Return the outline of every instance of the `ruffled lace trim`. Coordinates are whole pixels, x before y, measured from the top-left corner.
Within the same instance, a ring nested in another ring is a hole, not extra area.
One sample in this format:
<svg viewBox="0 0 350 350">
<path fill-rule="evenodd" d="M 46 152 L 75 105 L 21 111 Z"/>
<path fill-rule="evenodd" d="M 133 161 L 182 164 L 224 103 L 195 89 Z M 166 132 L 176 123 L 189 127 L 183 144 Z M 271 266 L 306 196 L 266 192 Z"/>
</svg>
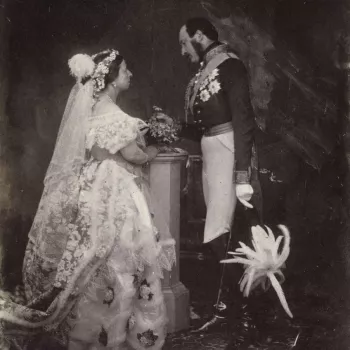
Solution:
<svg viewBox="0 0 350 350">
<path fill-rule="evenodd" d="M 120 110 L 112 114 L 96 116 L 90 120 L 89 131 L 86 140 L 86 147 L 89 151 L 95 143 L 100 148 L 108 150 L 112 154 L 114 154 L 132 142 L 137 139 L 141 127 L 146 125 L 143 121 L 137 118 L 133 118 Z"/>
</svg>

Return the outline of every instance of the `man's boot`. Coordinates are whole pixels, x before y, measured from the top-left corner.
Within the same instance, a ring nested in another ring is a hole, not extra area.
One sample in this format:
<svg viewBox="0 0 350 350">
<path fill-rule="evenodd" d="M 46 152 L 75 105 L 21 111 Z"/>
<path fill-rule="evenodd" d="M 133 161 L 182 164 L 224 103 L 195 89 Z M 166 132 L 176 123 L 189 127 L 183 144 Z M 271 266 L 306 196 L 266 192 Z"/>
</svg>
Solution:
<svg viewBox="0 0 350 350">
<path fill-rule="evenodd" d="M 260 334 L 259 317 L 252 309 L 251 305 L 247 303 L 242 303 L 240 309 L 236 311 L 235 315 L 231 315 L 230 322 L 230 341 L 225 350 L 245 350 L 250 348 L 248 347 L 253 345 L 256 347 L 258 342 L 260 338 Z"/>
<path fill-rule="evenodd" d="M 192 333 L 199 333 L 211 331 L 220 331 L 224 329 L 226 329 L 228 322 L 227 324 L 227 319 L 228 307 L 225 303 L 221 302 L 220 302 L 216 305 L 214 305 L 214 310 L 213 314 L 210 319 L 201 326 L 198 328 L 193 330 Z"/>
<path fill-rule="evenodd" d="M 210 242 L 210 246 L 217 260 L 219 271 L 218 292 L 212 315 L 207 322 L 206 322 L 200 327 L 194 330 L 193 332 L 201 332 L 222 330 L 223 328 L 227 326 L 227 319 L 229 304 L 232 299 L 232 296 L 230 290 L 230 286 L 234 277 L 232 275 L 232 266 L 224 264 L 220 264 L 220 261 L 227 258 L 227 253 L 230 248 L 231 236 L 231 232 L 227 232 Z"/>
</svg>

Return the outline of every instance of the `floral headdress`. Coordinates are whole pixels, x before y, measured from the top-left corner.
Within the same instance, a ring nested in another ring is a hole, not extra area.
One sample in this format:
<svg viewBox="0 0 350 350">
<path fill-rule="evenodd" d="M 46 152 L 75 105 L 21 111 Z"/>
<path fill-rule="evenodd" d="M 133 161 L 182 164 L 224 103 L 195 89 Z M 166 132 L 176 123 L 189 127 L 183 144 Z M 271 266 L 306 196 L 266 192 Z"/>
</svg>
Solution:
<svg viewBox="0 0 350 350">
<path fill-rule="evenodd" d="M 94 92 L 98 92 L 104 89 L 105 87 L 105 76 L 109 73 L 111 64 L 116 58 L 119 54 L 119 52 L 115 50 L 111 49 L 113 50 L 109 50 L 99 53 L 100 54 L 109 53 L 109 55 L 104 59 L 100 62 L 98 63 L 93 73 L 92 77 L 94 85 Z M 93 59 L 98 55 L 95 55 L 91 57 Z"/>
<path fill-rule="evenodd" d="M 92 56 L 85 54 L 79 54 L 75 55 L 69 60 L 68 64 L 72 75 L 80 82 L 85 78 L 91 78 L 93 82 L 94 92 L 95 93 L 99 92 L 105 88 L 105 76 L 109 73 L 112 62 L 116 59 L 119 54 L 120 53 L 116 50 L 113 49 L 104 51 Z M 109 53 L 109 55 L 96 65 L 93 59 L 98 55 L 105 54 Z"/>
</svg>

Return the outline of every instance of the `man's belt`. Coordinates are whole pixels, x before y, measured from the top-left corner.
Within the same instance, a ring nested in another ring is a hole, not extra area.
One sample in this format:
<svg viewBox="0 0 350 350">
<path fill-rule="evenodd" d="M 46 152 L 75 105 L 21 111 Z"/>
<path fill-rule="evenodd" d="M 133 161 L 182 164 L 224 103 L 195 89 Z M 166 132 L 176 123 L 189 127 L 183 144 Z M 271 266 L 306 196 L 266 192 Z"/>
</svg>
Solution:
<svg viewBox="0 0 350 350">
<path fill-rule="evenodd" d="M 221 124 L 213 126 L 213 127 L 205 129 L 204 134 L 204 136 L 209 137 L 215 136 L 229 132 L 233 130 L 233 127 L 232 122 L 227 122 L 222 124 Z"/>
</svg>

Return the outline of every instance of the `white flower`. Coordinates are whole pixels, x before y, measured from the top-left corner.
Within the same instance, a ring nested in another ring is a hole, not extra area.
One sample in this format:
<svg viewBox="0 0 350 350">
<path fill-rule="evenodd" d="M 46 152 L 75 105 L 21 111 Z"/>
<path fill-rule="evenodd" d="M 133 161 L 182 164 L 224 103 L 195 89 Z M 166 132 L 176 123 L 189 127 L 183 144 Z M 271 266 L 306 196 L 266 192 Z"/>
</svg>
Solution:
<svg viewBox="0 0 350 350">
<path fill-rule="evenodd" d="M 97 250 L 95 254 L 97 256 L 95 257 L 102 258 L 105 256 L 105 255 L 107 251 L 107 247 L 103 245 L 101 245 Z"/>
<path fill-rule="evenodd" d="M 84 249 L 82 247 L 78 247 L 74 252 L 73 254 L 73 258 L 78 259 L 80 259 L 84 254 Z"/>
<path fill-rule="evenodd" d="M 214 80 L 219 74 L 219 72 L 217 68 L 215 69 L 209 74 L 208 79 L 210 81 Z"/>
<path fill-rule="evenodd" d="M 153 110 L 154 112 L 147 124 L 148 124 L 150 135 L 156 139 L 159 142 L 171 143 L 177 140 L 177 134 L 179 130 L 179 125 L 173 119 L 163 112 L 162 108 L 153 105 Z"/>
<path fill-rule="evenodd" d="M 83 54 L 77 54 L 72 57 L 68 62 L 71 74 L 75 77 L 80 80 L 85 77 L 91 76 L 94 72 L 95 64 L 91 57 L 89 55 Z"/>
<path fill-rule="evenodd" d="M 149 299 L 149 295 L 151 294 L 151 288 L 147 285 L 142 285 L 140 288 L 140 297 L 141 295 L 142 299 L 147 300 Z"/>
<path fill-rule="evenodd" d="M 114 299 L 114 293 L 113 289 L 108 289 L 105 291 L 104 302 L 109 303 L 111 303 Z"/>
<path fill-rule="evenodd" d="M 206 90 L 202 90 L 200 93 L 200 99 L 204 102 L 208 101 L 210 97 L 210 95 L 208 91 Z"/>
<path fill-rule="evenodd" d="M 153 106 L 153 110 L 156 112 L 162 112 L 162 109 L 161 108 L 157 106 Z"/>
<path fill-rule="evenodd" d="M 241 289 L 246 297 L 249 296 L 250 290 L 261 284 L 266 287 L 267 283 L 271 283 L 277 294 L 284 309 L 289 316 L 293 317 L 286 300 L 281 286 L 275 275 L 280 276 L 282 283 L 285 277 L 281 271 L 289 255 L 290 249 L 290 235 L 288 229 L 282 225 L 278 225 L 283 234 L 276 239 L 275 238 L 270 228 L 266 226 L 267 232 L 260 226 L 252 227 L 252 234 L 253 238 L 252 243 L 255 250 L 251 249 L 243 243 L 239 241 L 240 247 L 234 252 L 228 252 L 232 255 L 246 255 L 246 258 L 236 256 L 232 259 L 223 260 L 222 263 L 240 263 L 246 266 L 245 271 L 241 280 L 240 285 Z M 278 253 L 279 245 L 284 237 L 284 245 L 281 253 Z"/>
<path fill-rule="evenodd" d="M 67 242 L 66 249 L 72 251 L 75 249 L 78 244 L 78 243 L 81 238 L 78 232 L 76 230 L 72 232 Z"/>
<path fill-rule="evenodd" d="M 221 87 L 220 83 L 216 80 L 212 80 L 214 81 L 211 81 L 208 87 L 208 89 L 212 95 L 215 94 L 220 91 Z"/>
<path fill-rule="evenodd" d="M 136 322 L 136 318 L 135 318 L 134 314 L 132 314 L 129 319 L 128 326 L 129 324 L 129 328 L 130 330 L 134 328 Z"/>
<path fill-rule="evenodd" d="M 65 254 L 65 259 L 69 261 L 72 260 L 72 256 L 73 257 L 71 253 L 68 251 L 66 251 Z"/>
</svg>

